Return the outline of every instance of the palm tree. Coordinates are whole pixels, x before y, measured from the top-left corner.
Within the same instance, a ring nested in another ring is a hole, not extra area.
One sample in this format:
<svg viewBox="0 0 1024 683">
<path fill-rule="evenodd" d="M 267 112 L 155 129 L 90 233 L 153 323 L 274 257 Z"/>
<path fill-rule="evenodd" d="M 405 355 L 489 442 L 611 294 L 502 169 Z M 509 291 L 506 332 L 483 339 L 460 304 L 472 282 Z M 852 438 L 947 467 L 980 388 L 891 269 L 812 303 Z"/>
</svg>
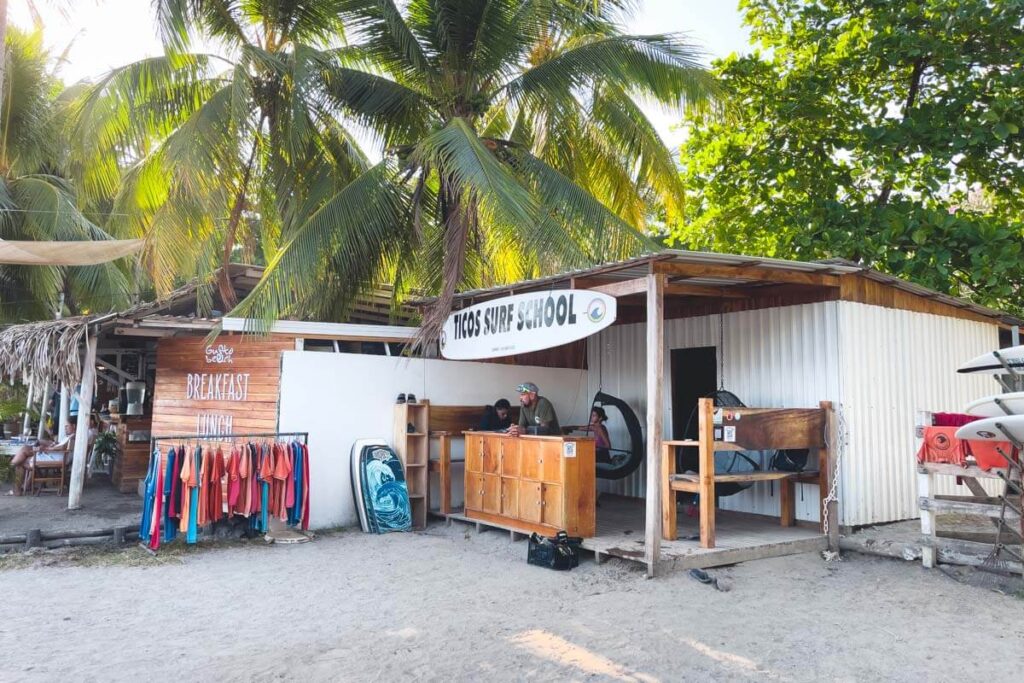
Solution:
<svg viewBox="0 0 1024 683">
<path fill-rule="evenodd" d="M 400 295 L 413 286 L 441 294 L 424 329 L 437 330 L 459 286 L 489 283 L 631 255 L 653 246 L 644 233 L 649 205 L 678 213 L 682 195 L 675 162 L 636 103 L 641 96 L 671 106 L 706 101 L 713 85 L 692 51 L 675 36 L 625 36 L 615 22 L 630 0 L 285 0 L 234 4 L 219 0 L 155 0 L 167 55 L 117 69 L 94 86 L 80 104 L 76 137 L 85 144 L 77 156 L 89 196 L 113 196 L 115 213 L 130 216 L 117 225 L 119 236 L 148 236 L 148 265 L 161 289 L 183 275 L 213 271 L 243 250 L 262 254 L 268 265 L 263 280 L 234 313 L 267 321 L 289 315 L 334 316 L 358 291 L 388 280 Z M 356 146 L 353 131 L 365 133 L 384 149 L 383 159 L 371 166 Z M 222 48 L 222 56 L 190 52 L 197 36 Z M 225 283 L 220 297 L 229 308 L 235 302 Z"/>
<path fill-rule="evenodd" d="M 44 241 L 110 239 L 109 235 L 81 211 L 73 183 L 69 179 L 65 162 L 67 149 L 62 133 L 64 107 L 62 86 L 49 70 L 50 57 L 43 46 L 41 29 L 27 34 L 13 27 L 6 27 L 7 56 L 3 89 L 9 95 L 0 114 L 0 238 Z M 26 267 L 0 266 L 0 319 L 9 321 L 52 317 L 62 298 L 71 313 L 112 310 L 128 302 L 130 287 L 124 272 L 115 264 L 85 267 Z"/>
<path fill-rule="evenodd" d="M 116 217 L 113 226 L 118 236 L 147 237 L 146 261 L 158 290 L 166 291 L 184 276 L 216 274 L 221 301 L 230 310 L 237 302 L 224 265 L 241 255 L 251 262 L 274 250 L 281 236 L 367 169 L 367 163 L 349 133 L 338 123 L 325 80 L 336 63 L 342 27 L 334 1 L 229 3 L 218 0 L 156 0 L 155 6 L 167 54 L 117 68 L 89 88 L 78 103 L 73 125 L 79 145 L 74 156 L 89 198 L 109 198 Z M 197 36 L 218 49 L 210 54 L 191 50 Z"/>
<path fill-rule="evenodd" d="M 714 85 L 690 48 L 673 35 L 626 36 L 614 20 L 628 3 L 585 0 L 411 0 L 400 5 L 392 0 L 345 0 L 335 3 L 351 40 L 347 48 L 337 51 L 324 75 L 329 101 L 346 121 L 354 121 L 371 131 L 385 148 L 384 158 L 338 192 L 285 235 L 258 286 L 236 312 L 265 321 L 311 307 L 327 293 L 343 299 L 383 278 L 393 278 L 399 292 L 413 283 L 440 294 L 423 324 L 427 336 L 438 331 L 451 307 L 455 289 L 632 255 L 653 246 L 642 232 L 645 207 L 653 195 L 664 208 L 678 212 L 682 195 L 675 163 L 635 101 L 639 96 L 672 106 L 707 102 Z"/>
</svg>

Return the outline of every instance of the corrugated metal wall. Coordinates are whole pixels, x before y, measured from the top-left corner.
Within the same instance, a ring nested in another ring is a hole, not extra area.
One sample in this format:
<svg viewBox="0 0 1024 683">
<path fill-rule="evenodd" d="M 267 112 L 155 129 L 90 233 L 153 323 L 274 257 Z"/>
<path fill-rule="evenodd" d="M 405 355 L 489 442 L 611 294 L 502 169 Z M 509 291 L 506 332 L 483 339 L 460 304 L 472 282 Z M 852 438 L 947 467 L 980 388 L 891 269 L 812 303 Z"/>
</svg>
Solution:
<svg viewBox="0 0 1024 683">
<path fill-rule="evenodd" d="M 724 386 L 739 396 L 747 405 L 779 407 L 816 407 L 821 400 L 837 401 L 839 397 L 837 303 L 830 302 L 665 321 L 665 438 L 671 437 L 671 349 L 714 345 L 724 364 Z M 620 397 L 633 407 L 644 425 L 646 407 L 645 384 L 645 324 L 612 326 L 591 339 L 588 347 L 590 391 L 592 396 L 601 385 L 606 392 Z M 778 514 L 778 488 L 763 484 L 720 501 L 723 508 L 768 514 Z M 644 496 L 646 474 L 644 467 L 625 480 L 611 482 L 599 480 L 599 490 L 633 496 Z M 800 485 L 797 494 L 797 514 L 799 519 L 818 520 L 817 487 Z M 629 439 L 616 415 L 608 423 L 613 444 L 626 443 Z"/>
<path fill-rule="evenodd" d="M 822 303 L 665 321 L 665 438 L 671 437 L 671 349 L 713 346 L 724 360 L 724 385 L 748 405 L 768 407 L 814 407 L 822 400 L 832 400 L 839 409 L 847 443 L 842 459 L 840 514 L 844 525 L 861 525 L 917 517 L 914 427 L 918 410 L 959 412 L 972 399 L 999 391 L 991 377 L 958 375 L 954 369 L 965 360 L 998 347 L 998 331 L 994 325 L 848 302 Z M 590 395 L 600 387 L 630 403 L 645 425 L 645 328 L 644 324 L 614 326 L 591 338 L 588 345 Z M 721 501 L 722 508 L 768 514 L 778 514 L 778 488 L 763 484 Z M 644 467 L 623 481 L 599 481 L 599 490 L 637 497 L 644 495 L 646 475 Z M 798 486 L 797 511 L 798 519 L 818 520 L 817 486 Z M 608 427 L 614 445 L 629 441 L 624 427 L 613 411 Z M 939 493 L 966 492 L 951 478 L 940 477 Z"/>
<path fill-rule="evenodd" d="M 843 301 L 840 305 L 842 396 L 849 443 L 842 467 L 842 499 L 844 524 L 860 525 L 918 517 L 915 455 L 918 444 L 913 432 L 918 410 L 960 412 L 970 400 L 1000 392 L 992 376 L 962 375 L 955 372 L 962 362 L 998 347 L 998 328 L 994 325 Z M 965 487 L 956 487 L 953 477 L 938 477 L 938 493 L 968 493 Z"/>
</svg>

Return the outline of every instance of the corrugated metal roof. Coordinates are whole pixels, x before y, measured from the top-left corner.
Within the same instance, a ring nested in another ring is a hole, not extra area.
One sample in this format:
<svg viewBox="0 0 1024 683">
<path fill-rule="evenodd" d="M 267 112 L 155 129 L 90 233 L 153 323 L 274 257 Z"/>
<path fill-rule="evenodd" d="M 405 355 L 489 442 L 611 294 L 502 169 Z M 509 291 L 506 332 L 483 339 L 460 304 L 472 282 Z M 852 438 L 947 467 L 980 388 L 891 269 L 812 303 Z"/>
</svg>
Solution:
<svg viewBox="0 0 1024 683">
<path fill-rule="evenodd" d="M 905 280 L 841 259 L 814 261 L 801 261 L 718 253 L 668 249 L 630 259 L 587 268 L 574 270 L 512 284 L 465 291 L 456 294 L 456 301 L 538 289 L 576 278 L 599 276 L 611 282 L 636 279 L 649 273 L 651 264 L 657 262 L 742 267 L 756 267 L 760 269 L 794 273 L 811 273 L 825 275 L 860 274 L 870 279 L 927 299 L 937 301 L 1012 325 L 1024 325 L 1024 321 L 1007 313 L 979 305 L 964 299 L 944 294 Z M 694 277 L 685 279 L 687 284 L 716 286 L 745 286 L 765 284 L 764 282 L 748 278 Z M 432 298 L 411 302 L 415 305 L 424 305 L 433 302 Z"/>
</svg>

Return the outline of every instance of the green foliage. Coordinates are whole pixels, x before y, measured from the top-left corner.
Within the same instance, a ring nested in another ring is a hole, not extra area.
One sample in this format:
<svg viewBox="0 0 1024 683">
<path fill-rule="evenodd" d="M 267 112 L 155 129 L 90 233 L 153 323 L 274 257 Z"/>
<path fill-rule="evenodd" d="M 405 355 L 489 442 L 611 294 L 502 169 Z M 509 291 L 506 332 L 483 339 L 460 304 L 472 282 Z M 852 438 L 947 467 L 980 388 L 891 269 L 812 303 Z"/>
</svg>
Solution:
<svg viewBox="0 0 1024 683">
<path fill-rule="evenodd" d="M 67 163 L 67 140 L 63 133 L 65 109 L 63 86 L 49 71 L 50 55 L 44 50 L 41 31 L 26 33 L 9 26 L 6 35 L 7 56 L 4 88 L 4 107 L 0 121 L 0 239 L 23 240 L 110 240 L 109 235 L 83 212 Z M 111 310 L 128 303 L 130 286 L 124 271 L 116 263 L 85 267 L 0 266 L 0 323 L 53 317 L 62 293 L 68 308 L 73 313 Z"/>
<path fill-rule="evenodd" d="M 114 196 L 114 206 L 129 217 L 119 227 L 121 234 L 149 236 L 148 264 L 160 288 L 182 275 L 209 272 L 233 253 L 235 242 L 261 249 L 268 265 L 263 281 L 233 313 L 268 321 L 279 316 L 334 317 L 358 291 L 391 280 L 400 296 L 414 287 L 442 294 L 428 327 L 444 318 L 455 287 L 483 285 L 634 254 L 652 245 L 644 234 L 652 205 L 677 216 L 684 195 L 677 168 L 635 100 L 642 97 L 673 107 L 707 101 L 714 84 L 678 36 L 626 36 L 616 22 L 630 6 L 629 0 L 346 0 L 227 4 L 210 0 L 160 0 L 156 4 L 169 54 L 112 72 L 82 99 L 76 121 L 83 146 L 76 156 L 89 171 L 89 192 Z M 367 131 L 384 147 L 384 161 L 371 167 L 351 139 L 355 126 Z M 226 47 L 227 60 L 186 52 L 198 36 Z"/>
<path fill-rule="evenodd" d="M 741 3 L 754 40 L 765 52 L 742 57 L 734 55 L 714 64 L 723 86 L 729 117 L 718 121 L 696 112 L 687 122 L 692 132 L 683 151 L 688 218 L 672 232 L 676 242 L 693 247 L 802 259 L 843 256 L 948 293 L 966 295 L 978 302 L 1019 311 L 1023 309 L 1024 260 L 1020 259 L 1024 217 L 1024 1 L 918 0 L 909 3 L 884 0 L 747 0 Z"/>
</svg>

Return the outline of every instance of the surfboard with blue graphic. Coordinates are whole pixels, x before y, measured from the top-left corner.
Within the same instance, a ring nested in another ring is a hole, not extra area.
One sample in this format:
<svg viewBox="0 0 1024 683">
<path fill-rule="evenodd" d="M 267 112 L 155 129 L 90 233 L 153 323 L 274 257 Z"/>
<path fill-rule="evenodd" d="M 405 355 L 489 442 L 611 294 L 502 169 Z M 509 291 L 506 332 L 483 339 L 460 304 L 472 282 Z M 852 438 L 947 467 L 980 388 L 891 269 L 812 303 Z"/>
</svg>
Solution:
<svg viewBox="0 0 1024 683">
<path fill-rule="evenodd" d="M 411 509 L 403 466 L 399 457 L 383 440 L 373 439 L 356 440 L 353 446 L 351 457 L 353 492 L 362 530 L 367 533 L 386 533 L 396 531 L 407 531 L 411 529 Z"/>
</svg>

